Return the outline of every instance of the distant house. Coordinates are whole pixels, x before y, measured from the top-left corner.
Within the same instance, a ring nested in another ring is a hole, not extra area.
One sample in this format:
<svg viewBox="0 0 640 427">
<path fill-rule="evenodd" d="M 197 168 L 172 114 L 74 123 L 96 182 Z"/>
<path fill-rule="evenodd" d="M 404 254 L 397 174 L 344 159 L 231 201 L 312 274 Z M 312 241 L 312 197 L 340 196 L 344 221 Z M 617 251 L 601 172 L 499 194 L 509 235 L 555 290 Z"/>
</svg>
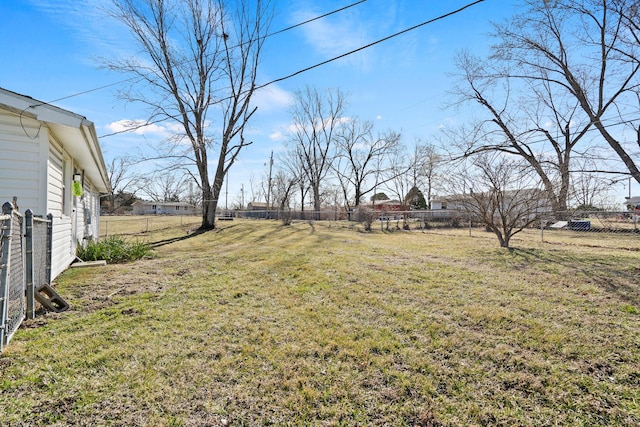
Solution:
<svg viewBox="0 0 640 427">
<path fill-rule="evenodd" d="M 132 205 L 134 215 L 196 215 L 198 212 L 195 206 L 186 202 L 160 202 L 137 200 Z"/>
<path fill-rule="evenodd" d="M 98 239 L 99 233 L 100 195 L 111 191 L 107 172 L 93 123 L 82 116 L 26 96 L 0 88 L 0 204 L 11 200 L 16 196 L 19 213 L 30 209 L 37 215 L 53 214 L 53 231 L 51 280 L 75 260 L 77 246 L 87 239 Z"/>
<path fill-rule="evenodd" d="M 534 188 L 528 189 L 509 190 L 502 192 L 503 199 L 500 203 L 503 211 L 522 216 L 524 212 L 529 217 L 538 216 L 548 217 L 552 216 L 553 210 L 545 192 Z M 433 218 L 450 218 L 465 213 L 472 213 L 476 214 L 484 206 L 489 206 L 488 193 L 460 194 L 434 198 L 431 203 L 432 208 L 431 210 Z"/>
<path fill-rule="evenodd" d="M 464 196 L 458 195 L 454 195 L 452 196 L 435 197 L 431 201 L 431 210 L 436 211 L 449 210 L 456 211 L 463 210 L 465 205 L 462 201 Z"/>
<path fill-rule="evenodd" d="M 269 205 L 265 202 L 249 202 L 247 205 L 247 210 L 254 211 L 266 211 Z"/>
<path fill-rule="evenodd" d="M 377 200 L 372 204 L 368 206 L 379 211 L 401 211 L 405 210 L 405 207 L 401 201 L 395 200 Z"/>
<path fill-rule="evenodd" d="M 640 196 L 632 196 L 634 197 L 630 197 L 626 198 L 625 205 L 627 210 L 631 211 L 635 211 L 636 209 L 640 204 Z"/>
<path fill-rule="evenodd" d="M 247 209 L 242 215 L 247 218 L 267 218 L 268 204 L 265 202 L 258 202 L 252 201 L 247 204 Z"/>
</svg>

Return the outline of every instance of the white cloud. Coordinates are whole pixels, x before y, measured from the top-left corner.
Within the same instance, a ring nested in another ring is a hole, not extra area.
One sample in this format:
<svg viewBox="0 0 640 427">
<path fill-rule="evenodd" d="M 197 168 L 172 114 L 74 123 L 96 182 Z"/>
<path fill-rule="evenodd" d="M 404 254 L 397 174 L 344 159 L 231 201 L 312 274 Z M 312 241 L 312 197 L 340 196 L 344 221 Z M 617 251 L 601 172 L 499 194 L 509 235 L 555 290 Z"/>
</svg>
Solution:
<svg viewBox="0 0 640 427">
<path fill-rule="evenodd" d="M 353 19 L 353 15 L 346 13 L 342 13 L 337 19 L 332 17 L 314 21 L 303 26 L 302 28 L 306 41 L 317 51 L 327 59 L 349 52 L 365 45 L 371 41 L 365 26 L 360 19 Z M 355 55 L 350 55 L 343 59 L 352 65 L 356 65 L 362 68 L 368 68 L 370 63 L 369 54 L 366 50 Z M 295 22 L 302 22 L 319 15 L 319 13 L 313 10 L 299 10 L 292 15 Z"/>
<path fill-rule="evenodd" d="M 58 24 L 74 38 L 80 42 L 88 45 L 97 52 L 112 52 L 116 50 L 130 50 L 131 40 L 128 32 L 123 25 L 110 18 L 105 9 L 106 3 L 102 0 L 87 0 L 83 1 L 71 0 L 31 0 L 32 5 L 50 17 L 52 21 Z"/>
<path fill-rule="evenodd" d="M 275 141 L 283 141 L 285 138 L 285 134 L 281 131 L 275 131 L 269 135 L 270 140 Z"/>
<path fill-rule="evenodd" d="M 258 90 L 253 94 L 252 99 L 253 103 L 257 106 L 259 111 L 263 112 L 267 112 L 284 108 L 287 108 L 294 103 L 294 98 L 291 93 L 282 89 L 275 84 L 273 84 Z"/>
<path fill-rule="evenodd" d="M 180 130 L 180 125 L 174 124 L 161 125 L 157 124 L 147 124 L 146 120 L 138 119 L 133 120 L 121 120 L 113 122 L 107 125 L 108 131 L 122 133 L 127 132 L 139 135 L 153 135 L 166 137 L 175 132 Z"/>
</svg>

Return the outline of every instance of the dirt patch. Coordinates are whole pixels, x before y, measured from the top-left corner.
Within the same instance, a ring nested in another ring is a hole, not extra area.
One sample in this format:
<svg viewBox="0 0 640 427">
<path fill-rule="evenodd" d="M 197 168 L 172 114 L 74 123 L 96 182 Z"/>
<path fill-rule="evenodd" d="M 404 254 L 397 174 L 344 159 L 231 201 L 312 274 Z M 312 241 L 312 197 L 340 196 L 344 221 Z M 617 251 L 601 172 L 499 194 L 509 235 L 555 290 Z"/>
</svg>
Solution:
<svg viewBox="0 0 640 427">
<path fill-rule="evenodd" d="M 164 262 L 160 260 L 148 259 L 129 264 L 124 274 L 122 266 L 109 266 L 83 271 L 72 287 L 67 287 L 65 282 L 69 279 L 63 276 L 59 284 L 54 281 L 53 286 L 70 305 L 68 312 L 75 312 L 90 313 L 117 304 L 120 297 L 146 293 L 160 293 L 167 287 L 167 281 L 174 275 L 163 273 Z M 62 317 L 64 313 L 49 312 L 36 302 L 36 315 L 34 319 L 26 320 L 20 327 L 26 329 L 42 327 L 50 321 Z M 177 276 L 184 275 L 183 269 L 177 273 Z"/>
</svg>

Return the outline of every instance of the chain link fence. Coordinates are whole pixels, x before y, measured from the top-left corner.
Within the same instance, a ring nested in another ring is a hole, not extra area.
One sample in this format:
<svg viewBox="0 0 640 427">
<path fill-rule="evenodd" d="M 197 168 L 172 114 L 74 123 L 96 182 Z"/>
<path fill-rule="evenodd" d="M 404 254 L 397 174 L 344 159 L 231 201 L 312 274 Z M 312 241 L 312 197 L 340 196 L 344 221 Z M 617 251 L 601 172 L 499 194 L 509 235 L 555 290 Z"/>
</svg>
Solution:
<svg viewBox="0 0 640 427">
<path fill-rule="evenodd" d="M 414 210 L 409 211 L 368 209 L 348 211 L 342 208 L 318 211 L 268 210 L 247 210 L 225 211 L 223 218 L 228 219 L 238 218 L 257 219 L 269 219 L 285 221 L 299 220 L 340 221 L 358 222 L 373 230 L 389 231 L 396 230 L 415 230 L 434 233 L 445 230 L 457 230 L 470 236 L 487 235 L 486 227 L 480 219 L 462 209 Z M 532 212 L 536 220 L 523 231 L 532 238 L 544 242 L 550 242 L 579 244 L 587 246 L 602 245 L 640 250 L 640 216 L 631 211 L 576 211 L 552 213 L 547 212 L 539 213 Z"/>
<path fill-rule="evenodd" d="M 1 237 L 0 270 L 0 351 L 6 346 L 24 318 L 25 310 L 25 289 L 24 262 L 22 254 L 22 234 L 23 216 L 14 210 L 11 204 L 4 204 L 3 209 L 3 214 L 0 218 L 2 233 Z"/>
<path fill-rule="evenodd" d="M 624 248 L 635 250 L 640 250 L 640 217 L 633 212 L 627 211 L 568 211 L 553 215 L 542 216 L 539 223 L 541 240 L 550 243 L 567 243 L 594 246 L 602 246 Z"/>
<path fill-rule="evenodd" d="M 100 221 L 100 238 L 117 235 L 122 236 L 135 236 L 175 228 L 182 228 L 186 230 L 192 230 L 197 228 L 201 225 L 202 217 L 198 215 L 127 215 L 123 216 L 101 216 Z"/>
<path fill-rule="evenodd" d="M 41 285 L 50 283 L 51 263 L 52 217 L 46 219 L 35 217 L 31 211 L 27 210 L 24 216 L 14 209 L 12 203 L 5 203 L 2 207 L 2 213 L 0 219 L 0 352 L 7 345 L 24 319 L 34 317 L 34 289 Z"/>
<path fill-rule="evenodd" d="M 26 281 L 26 299 L 27 303 L 26 314 L 27 319 L 33 318 L 35 314 L 35 305 L 34 294 L 37 289 L 44 285 L 48 285 L 51 280 L 52 236 L 52 229 L 53 219 L 51 214 L 44 218 L 34 216 L 30 209 L 25 212 L 25 244 L 26 248 L 25 259 L 25 264 L 27 268 Z"/>
</svg>

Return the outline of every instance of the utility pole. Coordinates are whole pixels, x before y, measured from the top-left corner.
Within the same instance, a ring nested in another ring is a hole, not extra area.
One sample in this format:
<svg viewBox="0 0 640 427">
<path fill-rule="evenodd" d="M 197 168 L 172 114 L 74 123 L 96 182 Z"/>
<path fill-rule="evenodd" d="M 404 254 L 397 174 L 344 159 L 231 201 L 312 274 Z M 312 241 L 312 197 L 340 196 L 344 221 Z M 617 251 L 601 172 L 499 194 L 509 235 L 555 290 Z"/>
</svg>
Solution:
<svg viewBox="0 0 640 427">
<path fill-rule="evenodd" d="M 241 210 L 244 210 L 244 184 L 241 184 Z"/>
<path fill-rule="evenodd" d="M 268 212 L 270 208 L 270 200 L 271 192 L 272 176 L 273 156 L 273 151 L 271 151 L 269 166 L 268 190 L 267 193 L 267 215 L 268 217 Z"/>
<path fill-rule="evenodd" d="M 225 211 L 229 211 L 228 210 L 228 179 L 225 180 L 226 185 L 225 190 Z M 226 212 L 225 213 L 226 216 Z"/>
</svg>

